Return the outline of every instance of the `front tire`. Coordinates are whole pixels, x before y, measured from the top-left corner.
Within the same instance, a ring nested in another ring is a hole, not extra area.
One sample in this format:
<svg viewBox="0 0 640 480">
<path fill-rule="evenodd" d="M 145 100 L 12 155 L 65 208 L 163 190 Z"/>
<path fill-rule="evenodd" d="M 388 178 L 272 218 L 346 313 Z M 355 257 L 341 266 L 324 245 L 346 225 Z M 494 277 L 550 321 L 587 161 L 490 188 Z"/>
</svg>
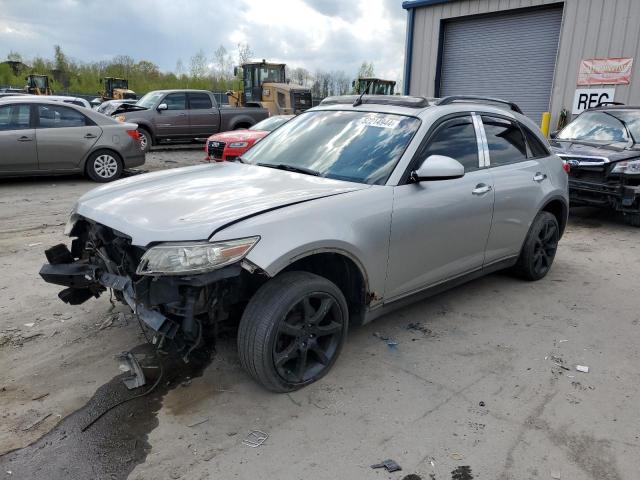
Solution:
<svg viewBox="0 0 640 480">
<path fill-rule="evenodd" d="M 540 211 L 534 220 L 530 228 L 521 251 L 518 261 L 514 269 L 516 273 L 523 278 L 532 281 L 538 280 L 546 276 L 552 265 L 557 249 L 560 233 L 558 221 L 554 215 L 545 211 Z"/>
<path fill-rule="evenodd" d="M 117 179 L 121 176 L 123 169 L 123 164 L 121 158 L 114 152 L 106 150 L 102 150 L 92 153 L 86 162 L 86 172 L 90 179 L 96 182 L 103 183 L 109 182 Z"/>
<path fill-rule="evenodd" d="M 138 129 L 140 146 L 143 152 L 148 153 L 150 150 L 153 143 L 152 137 L 148 130 L 144 128 L 139 127 Z"/>
<path fill-rule="evenodd" d="M 336 285 L 323 277 L 306 272 L 286 272 L 272 279 L 259 288 L 247 305 L 240 322 L 237 341 L 241 364 L 251 377 L 272 392 L 291 392 L 316 381 L 325 375 L 334 364 L 344 344 L 348 327 L 348 307 L 344 296 Z"/>
</svg>

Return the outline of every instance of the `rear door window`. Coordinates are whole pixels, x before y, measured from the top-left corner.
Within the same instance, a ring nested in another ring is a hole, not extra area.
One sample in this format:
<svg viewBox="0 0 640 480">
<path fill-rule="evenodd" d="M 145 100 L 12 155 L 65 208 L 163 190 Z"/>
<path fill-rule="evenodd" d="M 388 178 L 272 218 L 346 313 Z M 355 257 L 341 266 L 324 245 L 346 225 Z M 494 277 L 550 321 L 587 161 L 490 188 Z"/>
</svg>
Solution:
<svg viewBox="0 0 640 480">
<path fill-rule="evenodd" d="M 186 97 L 185 93 L 173 93 L 166 96 L 163 102 L 167 104 L 168 110 L 186 110 Z"/>
<path fill-rule="evenodd" d="M 550 155 L 550 153 L 546 146 L 542 143 L 536 135 L 525 126 L 521 125 L 522 130 L 525 134 L 526 140 L 530 150 L 531 156 L 534 158 L 545 157 Z"/>
<path fill-rule="evenodd" d="M 193 110 L 204 109 L 212 109 L 212 104 L 211 99 L 209 95 L 204 93 L 189 93 L 189 108 Z"/>
<path fill-rule="evenodd" d="M 523 161 L 527 159 L 527 151 L 524 137 L 518 125 L 511 121 L 502 118 L 483 115 L 482 120 L 486 134 L 489 151 L 490 161 L 490 166 L 496 166 Z"/>
<path fill-rule="evenodd" d="M 425 159 L 432 155 L 441 155 L 453 158 L 462 164 L 465 168 L 465 172 L 476 170 L 479 168 L 478 146 L 477 139 L 471 116 L 466 115 L 444 121 L 436 130 L 429 141 L 425 153 L 421 158 Z"/>
<path fill-rule="evenodd" d="M 5 105 L 0 108 L 0 131 L 30 129 L 30 104 L 22 104 L 20 105 Z"/>
<path fill-rule="evenodd" d="M 38 110 L 39 128 L 59 128 L 82 127 L 93 124 L 89 119 L 75 109 L 60 105 L 50 105 L 38 105 Z"/>
</svg>

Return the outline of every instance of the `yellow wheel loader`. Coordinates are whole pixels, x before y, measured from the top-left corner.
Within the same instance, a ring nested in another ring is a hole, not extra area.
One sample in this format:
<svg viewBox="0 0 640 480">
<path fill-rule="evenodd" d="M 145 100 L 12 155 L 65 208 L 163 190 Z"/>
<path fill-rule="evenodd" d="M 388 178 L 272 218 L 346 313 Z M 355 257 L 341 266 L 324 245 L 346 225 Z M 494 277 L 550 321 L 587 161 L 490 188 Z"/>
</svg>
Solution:
<svg viewBox="0 0 640 480">
<path fill-rule="evenodd" d="M 300 113 L 312 107 L 312 98 L 310 89 L 288 82 L 285 77 L 285 64 L 268 63 L 264 60 L 261 62 L 247 63 L 234 69 L 234 74 L 238 77 L 242 73 L 242 90 L 226 92 L 231 106 L 260 106 L 269 110 L 270 115 L 287 115 Z"/>
<path fill-rule="evenodd" d="M 352 83 L 352 86 L 355 94 L 361 94 L 364 92 L 370 95 L 393 95 L 394 93 L 396 82 L 391 80 L 387 80 L 371 77 L 360 77 Z"/>
<path fill-rule="evenodd" d="M 53 92 L 49 84 L 49 79 L 47 75 L 30 74 L 25 77 L 27 83 L 24 89 L 26 93 L 37 95 L 52 95 Z"/>
<path fill-rule="evenodd" d="M 110 100 L 115 100 L 136 99 L 137 95 L 134 91 L 129 89 L 128 80 L 114 77 L 106 77 L 100 80 L 100 82 L 105 88 L 98 94 L 102 97 L 103 101 Z"/>
</svg>

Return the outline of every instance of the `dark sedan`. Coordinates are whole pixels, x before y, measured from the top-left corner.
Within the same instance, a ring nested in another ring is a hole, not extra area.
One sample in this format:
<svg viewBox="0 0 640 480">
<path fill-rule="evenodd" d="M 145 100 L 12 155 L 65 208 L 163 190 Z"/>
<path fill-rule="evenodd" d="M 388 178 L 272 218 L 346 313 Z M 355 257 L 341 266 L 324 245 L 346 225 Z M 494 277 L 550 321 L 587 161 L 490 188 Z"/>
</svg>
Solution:
<svg viewBox="0 0 640 480">
<path fill-rule="evenodd" d="M 602 106 L 584 112 L 562 130 L 552 134 L 551 148 L 570 166 L 569 180 L 570 200 L 572 205 L 585 205 L 608 208 L 620 212 L 627 223 L 640 227 L 640 143 L 640 107 L 620 106 Z"/>
</svg>

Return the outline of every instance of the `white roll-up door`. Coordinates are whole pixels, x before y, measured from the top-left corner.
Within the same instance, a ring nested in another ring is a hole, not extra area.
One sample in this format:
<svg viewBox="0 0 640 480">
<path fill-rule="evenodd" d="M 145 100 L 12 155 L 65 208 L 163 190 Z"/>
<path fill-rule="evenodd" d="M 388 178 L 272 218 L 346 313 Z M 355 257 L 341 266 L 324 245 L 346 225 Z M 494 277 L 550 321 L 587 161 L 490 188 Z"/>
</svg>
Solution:
<svg viewBox="0 0 640 480">
<path fill-rule="evenodd" d="M 477 95 L 497 97 L 516 102 L 527 116 L 539 124 L 542 113 L 549 110 L 549 105 L 562 19 L 562 6 L 547 8 L 468 17 L 462 19 L 448 20 L 444 24 L 440 78 L 440 96 L 457 95 Z"/>
</svg>

